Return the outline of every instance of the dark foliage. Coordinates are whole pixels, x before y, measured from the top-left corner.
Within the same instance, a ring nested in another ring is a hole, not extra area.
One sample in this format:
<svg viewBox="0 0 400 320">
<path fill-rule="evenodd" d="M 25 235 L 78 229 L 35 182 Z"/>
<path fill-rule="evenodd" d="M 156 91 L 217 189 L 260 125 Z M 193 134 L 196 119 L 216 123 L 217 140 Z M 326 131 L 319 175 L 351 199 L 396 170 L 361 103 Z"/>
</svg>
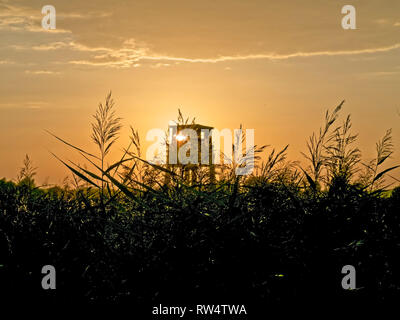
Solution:
<svg viewBox="0 0 400 320">
<path fill-rule="evenodd" d="M 82 191 L 68 191 L 57 188 L 43 190 L 0 180 L 0 277 L 2 293 L 15 299 L 28 301 L 46 299 L 57 302 L 94 303 L 127 303 L 138 306 L 172 303 L 246 303 L 253 306 L 259 306 L 294 303 L 343 302 L 368 302 L 381 303 L 398 299 L 400 287 L 400 240 L 400 193 L 398 188 L 387 198 L 369 193 L 344 181 L 334 181 L 327 192 L 316 195 L 277 183 L 250 184 L 237 193 L 234 206 L 230 207 L 230 185 L 211 191 L 182 187 L 179 198 L 167 201 L 149 192 L 142 194 L 142 205 L 120 197 L 107 205 L 104 212 L 99 199 L 89 202 Z M 57 272 L 57 290 L 41 290 L 41 267 L 46 264 L 55 265 Z M 341 288 L 341 268 L 347 264 L 355 265 L 357 272 L 357 290 L 346 291 Z"/>
<path fill-rule="evenodd" d="M 104 108 L 100 105 L 92 134 L 100 150 L 99 156 L 91 154 L 52 134 L 57 139 L 80 153 L 94 170 L 58 159 L 72 171 L 75 185 L 45 189 L 36 187 L 33 178 L 35 171 L 27 155 L 18 184 L 0 179 L 0 288 L 4 301 L 50 302 L 72 304 L 80 303 L 97 305 L 128 305 L 137 312 L 140 308 L 150 314 L 150 307 L 159 304 L 245 304 L 252 315 L 267 311 L 274 306 L 347 306 L 384 304 L 399 301 L 400 294 L 400 189 L 384 190 L 384 176 L 399 166 L 383 169 L 382 164 L 394 153 L 390 129 L 376 145 L 376 158 L 363 164 L 359 149 L 353 146 L 357 136 L 351 133 L 350 115 L 340 127 L 332 129 L 343 103 L 325 116 L 325 125 L 309 138 L 306 158 L 311 164 L 304 169 L 295 162 L 286 161 L 287 146 L 276 153 L 275 148 L 251 176 L 236 176 L 235 169 L 239 164 L 221 166 L 217 181 L 209 179 L 198 170 L 198 181 L 187 181 L 183 168 L 173 169 L 141 159 L 139 135 L 133 128 L 130 144 L 119 161 L 105 168 L 104 158 L 120 130 L 119 120 L 111 110 L 113 103 L 109 94 Z M 55 266 L 57 273 L 57 290 L 41 289 L 41 268 L 47 264 Z M 356 290 L 344 290 L 341 285 L 344 265 L 353 265 L 356 269 Z M 267 146 L 255 147 L 251 152 L 256 161 Z M 361 162 L 365 171 L 357 177 Z M 179 112 L 179 121 L 188 123 Z"/>
</svg>

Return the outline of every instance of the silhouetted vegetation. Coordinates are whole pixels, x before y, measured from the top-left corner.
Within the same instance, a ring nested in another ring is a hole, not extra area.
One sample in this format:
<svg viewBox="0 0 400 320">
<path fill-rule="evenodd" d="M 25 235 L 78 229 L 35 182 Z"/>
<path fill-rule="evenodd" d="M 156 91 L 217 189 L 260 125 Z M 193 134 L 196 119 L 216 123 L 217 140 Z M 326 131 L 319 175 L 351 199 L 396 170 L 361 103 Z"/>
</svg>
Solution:
<svg viewBox="0 0 400 320">
<path fill-rule="evenodd" d="M 380 168 L 394 151 L 390 131 L 378 142 L 376 159 L 362 163 L 360 149 L 354 146 L 357 136 L 351 133 L 350 117 L 334 129 L 343 102 L 331 113 L 327 112 L 324 126 L 308 140 L 306 157 L 310 165 L 304 168 L 286 158 L 287 147 L 278 152 L 274 150 L 259 162 L 252 176 L 235 176 L 233 165 L 226 165 L 213 185 L 204 174 L 195 184 L 187 182 L 178 170 L 151 164 L 141 158 L 139 135 L 133 128 L 131 142 L 118 163 L 105 167 L 104 158 L 118 135 L 120 121 L 111 112 L 112 99 L 109 94 L 105 106 L 99 109 L 93 129 L 93 138 L 99 147 L 100 155 L 93 155 L 58 138 L 82 154 L 94 170 L 60 160 L 71 169 L 75 179 L 75 186 L 55 187 L 44 189 L 35 187 L 33 180 L 34 171 L 27 157 L 18 183 L 0 180 L 0 289 L 10 297 L 32 301 L 44 298 L 60 302 L 128 303 L 134 306 L 193 303 L 238 303 L 262 308 L 278 304 L 305 303 L 382 303 L 399 299 L 400 288 L 400 188 L 386 187 L 384 176 L 395 167 L 387 169 Z M 57 291 L 40 289 L 41 267 L 46 264 L 55 265 L 57 272 Z M 357 290 L 346 291 L 341 288 L 342 266 L 354 265 L 357 271 Z M 260 156 L 265 146 L 253 150 Z M 163 183 L 165 175 L 169 175 L 168 184 Z"/>
</svg>

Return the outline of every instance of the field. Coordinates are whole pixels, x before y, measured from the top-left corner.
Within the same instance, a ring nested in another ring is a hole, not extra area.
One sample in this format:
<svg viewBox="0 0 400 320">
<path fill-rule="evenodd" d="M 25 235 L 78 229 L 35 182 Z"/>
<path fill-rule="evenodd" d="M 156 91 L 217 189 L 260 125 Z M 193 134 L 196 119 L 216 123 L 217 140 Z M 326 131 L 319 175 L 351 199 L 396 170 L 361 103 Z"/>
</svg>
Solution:
<svg viewBox="0 0 400 320">
<path fill-rule="evenodd" d="M 252 312 L 265 310 L 269 306 L 318 303 L 352 304 L 357 303 L 386 303 L 398 300 L 400 292 L 400 187 L 385 188 L 384 178 L 393 168 L 381 169 L 382 164 L 394 152 L 389 130 L 377 144 L 377 158 L 366 163 L 362 162 L 359 150 L 353 146 L 357 136 L 350 133 L 351 126 L 350 117 L 334 129 L 342 104 L 326 115 L 326 121 L 317 134 L 313 134 L 308 141 L 308 151 L 304 155 L 309 161 L 304 168 L 286 159 L 286 148 L 280 152 L 272 151 L 265 159 L 257 159 L 256 171 L 251 176 L 235 176 L 233 166 L 227 166 L 212 184 L 205 176 L 195 183 L 187 181 L 179 171 L 151 164 L 140 157 L 139 135 L 132 129 L 132 143 L 119 162 L 106 168 L 104 159 L 118 135 L 119 123 L 113 112 L 111 100 L 110 96 L 98 111 L 92 138 L 99 147 L 98 159 L 72 146 L 88 160 L 93 170 L 61 161 L 72 170 L 75 183 L 45 188 L 35 187 L 35 171 L 28 156 L 17 182 L 0 180 L 0 273 L 1 291 L 7 298 L 22 301 L 49 301 L 59 303 L 127 304 L 143 308 L 165 304 L 245 304 Z M 40 268 L 48 264 L 57 269 L 57 290 L 43 290 L 40 285 L 43 275 Z M 342 289 L 342 268 L 346 265 L 353 265 L 357 273 L 355 290 Z M 255 154 L 261 154 L 265 147 L 255 147 Z M 165 175 L 169 177 L 167 184 L 163 182 Z"/>
</svg>

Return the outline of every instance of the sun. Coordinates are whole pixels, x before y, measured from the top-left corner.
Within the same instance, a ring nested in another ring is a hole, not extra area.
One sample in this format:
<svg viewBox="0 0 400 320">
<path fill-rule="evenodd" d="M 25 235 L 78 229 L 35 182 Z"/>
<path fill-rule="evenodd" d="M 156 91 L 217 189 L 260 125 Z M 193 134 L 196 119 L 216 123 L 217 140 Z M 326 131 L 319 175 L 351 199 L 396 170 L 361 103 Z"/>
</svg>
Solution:
<svg viewBox="0 0 400 320">
<path fill-rule="evenodd" d="M 179 141 L 184 141 L 187 137 L 184 135 L 178 133 L 176 136 L 176 140 Z"/>
</svg>

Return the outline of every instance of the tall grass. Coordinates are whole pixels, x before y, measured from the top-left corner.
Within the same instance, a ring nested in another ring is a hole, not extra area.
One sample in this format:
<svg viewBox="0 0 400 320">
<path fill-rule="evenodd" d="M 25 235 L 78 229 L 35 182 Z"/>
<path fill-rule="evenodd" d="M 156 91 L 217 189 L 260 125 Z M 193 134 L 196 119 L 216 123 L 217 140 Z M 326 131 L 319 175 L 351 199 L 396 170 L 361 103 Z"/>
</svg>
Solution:
<svg viewBox="0 0 400 320">
<path fill-rule="evenodd" d="M 20 169 L 19 173 L 17 177 L 17 183 L 20 184 L 24 184 L 30 187 L 34 187 L 35 186 L 34 179 L 35 176 L 37 172 L 36 173 L 37 167 L 33 167 L 33 163 L 28 154 L 26 154 L 24 159 L 23 161 L 23 165 Z"/>
<path fill-rule="evenodd" d="M 281 304 L 332 301 L 342 303 L 346 301 L 367 303 L 398 300 L 400 285 L 398 254 L 400 246 L 400 189 L 396 187 L 388 198 L 381 195 L 386 185 L 382 179 L 398 167 L 382 167 L 394 152 L 390 129 L 376 145 L 377 158 L 364 163 L 355 144 L 357 135 L 351 132 L 350 116 L 335 128 L 343 102 L 332 111 L 326 113 L 324 126 L 309 138 L 305 155 L 309 162 L 303 166 L 287 159 L 288 145 L 278 152 L 274 148 L 265 156 L 266 147 L 257 147 L 256 169 L 251 176 L 236 177 L 234 164 L 226 166 L 214 183 L 206 180 L 193 184 L 165 166 L 152 164 L 143 159 L 138 132 L 132 128 L 130 143 L 117 162 L 107 166 L 104 160 L 117 136 L 119 121 L 108 121 L 116 128 L 108 135 L 98 131 L 95 142 L 99 149 L 99 155 L 92 154 L 54 135 L 60 141 L 80 154 L 88 166 L 60 161 L 71 170 L 74 177 L 87 185 L 76 188 L 32 188 L 0 180 L 0 279 L 11 297 L 50 298 L 56 301 L 127 303 L 138 308 L 147 302 L 151 305 L 164 304 L 196 303 L 207 300 L 214 303 L 238 301 L 250 305 Z M 38 289 L 35 272 L 47 263 L 55 264 L 59 273 L 56 296 Z M 357 268 L 357 290 L 345 291 L 341 289 L 341 268 L 348 263 Z M 111 128 L 101 119 L 118 119 L 109 107 L 108 113 L 98 113 L 97 129 Z M 164 183 L 165 174 L 170 176 L 169 184 Z M 180 112 L 180 121 L 186 121 Z"/>
<path fill-rule="evenodd" d="M 349 184 L 357 184 L 371 192 L 379 190 L 383 185 L 385 175 L 399 166 L 395 166 L 378 172 L 378 168 L 393 154 L 393 147 L 390 129 L 385 135 L 376 145 L 377 157 L 368 163 L 361 162 L 361 152 L 355 145 L 358 135 L 351 132 L 352 122 L 349 114 L 342 124 L 334 127 L 344 104 L 343 100 L 332 112 L 326 111 L 324 124 L 319 130 L 318 134 L 314 133 L 310 136 L 307 142 L 307 153 L 301 153 L 310 164 L 304 168 L 297 162 L 287 161 L 286 156 L 288 145 L 278 152 L 273 149 L 264 161 L 260 163 L 261 155 L 268 146 L 255 146 L 241 157 L 248 162 L 253 158 L 255 169 L 252 175 L 243 177 L 235 174 L 238 164 L 231 160 L 229 164 L 220 164 L 217 184 L 221 187 L 230 187 L 233 191 L 231 199 L 235 198 L 241 184 L 252 182 L 264 183 L 277 182 L 304 188 L 309 188 L 315 193 L 322 193 L 338 183 Z M 169 196 L 173 188 L 183 189 L 211 185 L 207 178 L 207 169 L 198 170 L 198 183 L 192 186 L 184 178 L 183 171 L 179 173 L 177 168 L 153 164 L 141 158 L 141 149 L 139 133 L 131 125 L 131 134 L 129 146 L 125 150 L 120 160 L 106 168 L 104 161 L 112 146 L 118 138 L 121 127 L 121 119 L 115 115 L 114 102 L 109 92 L 103 105 L 101 102 L 94 116 L 95 121 L 92 125 L 92 140 L 99 149 L 99 156 L 95 156 L 75 146 L 56 136 L 56 138 L 78 151 L 98 172 L 92 171 L 73 163 L 75 169 L 60 159 L 71 171 L 74 175 L 100 190 L 100 199 L 104 198 L 104 189 L 107 188 L 109 198 L 113 199 L 113 192 L 114 188 L 132 200 L 139 202 L 142 192 L 150 192 L 154 195 Z M 195 124 L 195 117 L 191 120 L 183 116 L 182 112 L 178 109 L 177 124 Z M 245 134 L 234 139 L 242 139 L 242 144 L 245 140 Z M 168 186 L 164 185 L 166 181 L 170 182 Z M 361 172 L 360 162 L 364 168 Z M 94 161 L 99 161 L 99 166 Z"/>
<path fill-rule="evenodd" d="M 107 96 L 104 104 L 100 103 L 98 108 L 94 116 L 95 121 L 92 125 L 92 133 L 91 137 L 93 141 L 98 147 L 100 152 L 101 166 L 101 194 L 103 197 L 104 191 L 104 186 L 106 182 L 104 180 L 104 164 L 105 158 L 109 152 L 113 144 L 117 141 L 120 129 L 123 127 L 120 122 L 121 118 L 115 116 L 115 112 L 113 109 L 114 105 L 114 101 L 111 96 L 111 91 Z"/>
</svg>

